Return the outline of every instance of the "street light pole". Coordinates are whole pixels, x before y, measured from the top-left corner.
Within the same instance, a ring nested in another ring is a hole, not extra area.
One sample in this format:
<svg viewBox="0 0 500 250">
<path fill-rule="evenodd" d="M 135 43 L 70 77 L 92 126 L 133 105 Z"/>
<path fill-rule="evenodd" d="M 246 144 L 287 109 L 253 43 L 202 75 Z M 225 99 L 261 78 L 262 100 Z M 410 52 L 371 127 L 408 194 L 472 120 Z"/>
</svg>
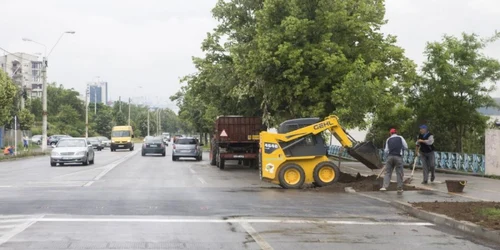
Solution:
<svg viewBox="0 0 500 250">
<path fill-rule="evenodd" d="M 128 109 L 128 124 L 130 127 L 131 123 L 131 99 L 129 96 Z"/>
<path fill-rule="evenodd" d="M 97 80 L 94 88 L 94 112 L 95 116 L 97 112 L 97 87 L 99 84 L 99 78 L 101 77 L 97 76 Z"/>
<path fill-rule="evenodd" d="M 23 38 L 22 41 L 27 41 L 35 43 L 44 47 L 44 55 L 42 63 L 42 89 L 43 87 L 42 96 L 42 138 L 41 140 L 42 152 L 45 152 L 47 148 L 47 127 L 48 123 L 47 118 L 48 113 L 47 112 L 47 66 L 47 62 L 48 58 L 61 39 L 65 34 L 75 34 L 75 31 L 67 31 L 63 32 L 57 41 L 48 54 L 47 53 L 47 47 L 43 44 L 32 40 L 27 38 Z"/>
<path fill-rule="evenodd" d="M 47 58 L 43 56 L 42 65 L 42 138 L 41 140 L 42 152 L 45 152 L 47 148 L 47 128 L 48 124 L 47 117 L 47 68 Z"/>
<path fill-rule="evenodd" d="M 85 108 L 86 112 L 85 115 L 85 125 L 86 123 L 85 132 L 85 137 L 88 138 L 89 123 L 88 122 L 88 115 L 89 97 L 90 91 L 89 84 L 87 84 L 85 99 Z"/>
</svg>

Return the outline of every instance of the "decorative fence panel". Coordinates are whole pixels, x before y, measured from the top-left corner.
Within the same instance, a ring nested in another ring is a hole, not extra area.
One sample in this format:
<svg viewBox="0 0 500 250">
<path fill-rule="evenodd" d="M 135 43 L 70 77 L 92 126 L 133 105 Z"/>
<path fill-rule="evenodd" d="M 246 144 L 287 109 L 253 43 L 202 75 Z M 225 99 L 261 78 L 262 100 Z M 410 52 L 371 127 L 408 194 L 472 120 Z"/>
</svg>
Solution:
<svg viewBox="0 0 500 250">
<path fill-rule="evenodd" d="M 435 152 L 435 165 L 437 168 L 456 171 L 473 173 L 484 174 L 485 172 L 485 156 L 480 154 L 463 154 L 451 152 Z M 331 145 L 328 150 L 328 154 L 332 156 L 339 157 L 351 160 L 356 161 L 353 157 L 351 157 L 343 147 L 335 145 Z M 403 160 L 405 164 L 412 164 L 415 159 L 415 153 L 412 151 L 405 151 L 403 156 Z M 386 157 L 384 157 L 383 150 L 379 150 L 379 153 L 384 162 Z M 417 165 L 421 166 L 420 158 L 417 158 Z"/>
</svg>

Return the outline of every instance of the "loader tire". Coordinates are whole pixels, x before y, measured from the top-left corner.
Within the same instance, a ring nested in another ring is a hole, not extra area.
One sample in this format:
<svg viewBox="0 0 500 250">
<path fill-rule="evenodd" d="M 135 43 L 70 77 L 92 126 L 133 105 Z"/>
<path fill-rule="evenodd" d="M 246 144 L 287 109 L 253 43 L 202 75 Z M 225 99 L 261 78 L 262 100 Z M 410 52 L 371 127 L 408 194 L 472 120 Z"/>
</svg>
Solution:
<svg viewBox="0 0 500 250">
<path fill-rule="evenodd" d="M 331 162 L 326 161 L 318 164 L 314 169 L 313 174 L 314 184 L 321 187 L 330 185 L 337 181 L 340 177 L 340 170 L 335 164 Z"/>
<path fill-rule="evenodd" d="M 301 188 L 305 181 L 305 174 L 303 170 L 299 165 L 291 163 L 281 166 L 278 177 L 279 178 L 280 186 L 286 189 L 296 189 Z"/>
</svg>

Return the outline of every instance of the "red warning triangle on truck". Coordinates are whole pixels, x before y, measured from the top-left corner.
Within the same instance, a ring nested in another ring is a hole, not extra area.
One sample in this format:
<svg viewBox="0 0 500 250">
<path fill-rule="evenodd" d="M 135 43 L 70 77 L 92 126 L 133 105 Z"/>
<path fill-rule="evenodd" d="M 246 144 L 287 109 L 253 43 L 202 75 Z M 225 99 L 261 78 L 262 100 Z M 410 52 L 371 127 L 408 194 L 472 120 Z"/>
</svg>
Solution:
<svg viewBox="0 0 500 250">
<path fill-rule="evenodd" d="M 224 131 L 226 130 L 223 130 L 220 135 L 222 137 L 227 137 L 228 136 L 226 132 Z"/>
</svg>

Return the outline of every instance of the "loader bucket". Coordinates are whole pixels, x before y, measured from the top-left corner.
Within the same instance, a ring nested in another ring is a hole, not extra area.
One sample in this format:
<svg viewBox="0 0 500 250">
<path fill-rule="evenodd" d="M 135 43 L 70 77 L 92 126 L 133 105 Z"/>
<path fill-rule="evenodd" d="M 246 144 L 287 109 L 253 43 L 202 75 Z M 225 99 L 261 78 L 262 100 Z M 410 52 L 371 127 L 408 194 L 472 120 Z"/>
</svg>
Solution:
<svg viewBox="0 0 500 250">
<path fill-rule="evenodd" d="M 373 170 L 374 169 L 381 169 L 383 166 L 378 150 L 375 145 L 371 142 L 363 142 L 358 144 L 357 144 L 353 147 L 348 149 L 347 151 L 351 156 L 359 161 L 369 168 Z"/>
</svg>

